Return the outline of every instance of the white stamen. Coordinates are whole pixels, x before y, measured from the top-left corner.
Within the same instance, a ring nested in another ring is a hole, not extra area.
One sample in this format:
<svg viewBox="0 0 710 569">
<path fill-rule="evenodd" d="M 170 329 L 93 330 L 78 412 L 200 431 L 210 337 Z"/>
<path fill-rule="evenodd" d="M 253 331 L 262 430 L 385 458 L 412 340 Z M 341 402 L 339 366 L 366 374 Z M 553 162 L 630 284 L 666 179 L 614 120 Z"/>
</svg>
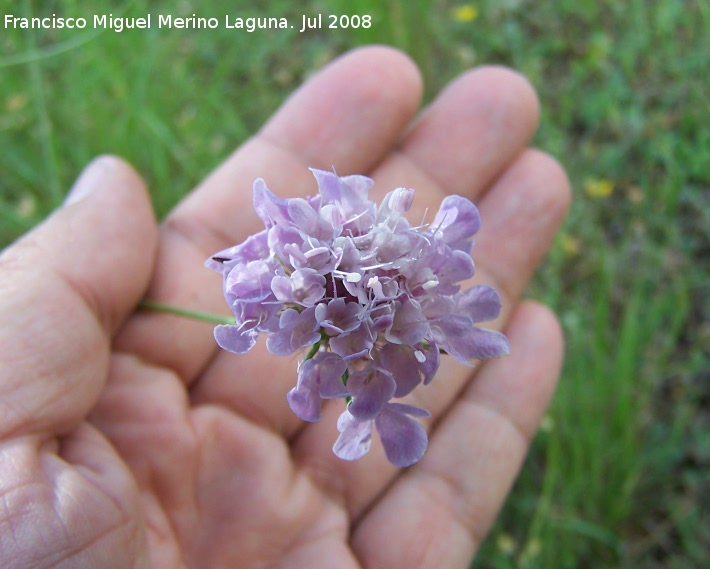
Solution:
<svg viewBox="0 0 710 569">
<path fill-rule="evenodd" d="M 429 290 L 434 288 L 439 284 L 437 279 L 430 279 L 421 285 L 424 290 Z"/>
</svg>

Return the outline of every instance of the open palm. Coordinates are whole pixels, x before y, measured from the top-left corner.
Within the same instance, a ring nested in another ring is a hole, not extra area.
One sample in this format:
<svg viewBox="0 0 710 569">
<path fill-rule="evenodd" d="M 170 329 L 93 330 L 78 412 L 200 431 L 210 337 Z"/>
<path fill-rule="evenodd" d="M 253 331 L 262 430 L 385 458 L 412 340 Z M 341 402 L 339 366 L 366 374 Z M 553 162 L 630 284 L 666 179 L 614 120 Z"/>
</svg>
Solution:
<svg viewBox="0 0 710 569">
<path fill-rule="evenodd" d="M 66 205 L 0 257 L 0 558 L 6 568 L 242 567 L 329 568 L 466 567 L 488 530 L 513 481 L 555 386 L 563 346 L 556 320 L 543 306 L 518 300 L 566 211 L 569 193 L 564 173 L 551 157 L 526 147 L 537 123 L 537 100 L 528 83 L 513 71 L 485 67 L 459 77 L 413 122 L 421 91 L 419 75 L 406 57 L 387 48 L 367 48 L 344 56 L 304 84 L 252 140 L 246 143 L 156 227 L 143 184 L 127 165 L 115 158 L 99 158 L 82 174 Z M 357 462 L 343 462 L 331 454 L 341 402 L 328 402 L 319 423 L 305 424 L 290 411 L 285 396 L 295 382 L 296 360 L 268 355 L 261 343 L 243 357 L 218 350 L 209 325 L 134 308 L 142 297 L 204 311 L 225 312 L 219 276 L 201 267 L 209 255 L 244 238 L 261 227 L 251 207 L 251 183 L 259 176 L 282 198 L 316 192 L 309 167 L 370 175 L 380 196 L 398 185 L 417 189 L 411 218 L 420 220 L 450 192 L 466 196 L 478 203 L 483 221 L 474 252 L 477 282 L 492 284 L 502 293 L 504 311 L 495 325 L 509 335 L 512 355 L 471 369 L 445 357 L 435 380 L 417 394 L 420 404 L 432 411 L 429 449 L 420 463 L 403 471 L 390 466 L 376 440 L 369 454 Z"/>
</svg>

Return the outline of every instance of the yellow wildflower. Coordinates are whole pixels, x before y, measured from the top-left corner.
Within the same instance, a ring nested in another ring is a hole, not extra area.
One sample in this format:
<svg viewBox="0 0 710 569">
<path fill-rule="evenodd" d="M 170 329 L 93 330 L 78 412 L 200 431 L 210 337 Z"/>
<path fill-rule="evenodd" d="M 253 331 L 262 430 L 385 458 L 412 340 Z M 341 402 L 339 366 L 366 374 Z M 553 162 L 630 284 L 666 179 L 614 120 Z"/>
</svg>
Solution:
<svg viewBox="0 0 710 569">
<path fill-rule="evenodd" d="M 610 196 L 614 190 L 614 186 L 611 180 L 605 179 L 587 179 L 584 184 L 584 190 L 589 197 L 593 199 L 601 199 Z"/>
<path fill-rule="evenodd" d="M 456 7 L 452 9 L 451 14 L 452 18 L 458 22 L 467 23 L 471 22 L 477 19 L 479 14 L 478 8 L 472 4 L 465 4 Z"/>
<path fill-rule="evenodd" d="M 507 556 L 512 556 L 515 552 L 517 548 L 517 544 L 515 539 L 508 533 L 502 533 L 497 539 L 496 544 L 499 551 L 503 554 Z"/>
<path fill-rule="evenodd" d="M 567 233 L 563 233 L 560 237 L 562 249 L 566 257 L 573 257 L 579 254 L 580 250 L 580 242 L 578 238 Z"/>
<path fill-rule="evenodd" d="M 9 113 L 13 113 L 23 109 L 27 104 L 29 100 L 29 95 L 21 92 L 22 93 L 17 93 L 6 98 L 4 104 L 5 110 Z"/>
</svg>

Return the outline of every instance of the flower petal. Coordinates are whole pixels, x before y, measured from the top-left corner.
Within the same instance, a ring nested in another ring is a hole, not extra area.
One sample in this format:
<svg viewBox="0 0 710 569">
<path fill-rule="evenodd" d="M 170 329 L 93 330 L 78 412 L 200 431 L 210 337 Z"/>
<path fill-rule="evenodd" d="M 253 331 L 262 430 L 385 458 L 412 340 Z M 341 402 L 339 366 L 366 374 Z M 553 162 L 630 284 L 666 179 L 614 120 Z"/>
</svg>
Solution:
<svg viewBox="0 0 710 569">
<path fill-rule="evenodd" d="M 241 354 L 246 353 L 255 345 L 258 334 L 254 329 L 243 330 L 239 326 L 231 325 L 217 325 L 214 330 L 214 336 L 218 345 L 224 349 L 234 353 Z"/>
<path fill-rule="evenodd" d="M 220 251 L 211 256 L 205 263 L 205 267 L 221 272 L 230 269 L 235 265 L 241 263 L 245 264 L 249 261 L 268 258 L 270 254 L 267 239 L 267 230 L 265 229 L 260 232 L 250 236 L 242 243 Z"/>
<path fill-rule="evenodd" d="M 390 411 L 394 411 L 408 415 L 419 418 L 427 418 L 431 417 L 431 413 L 428 410 L 408 404 L 393 402 L 387 405 L 387 409 Z"/>
<path fill-rule="evenodd" d="M 378 415 L 385 405 L 394 395 L 396 388 L 396 383 L 391 376 L 375 368 L 367 368 L 350 374 L 347 385 L 353 399 L 348 408 L 351 414 L 357 419 L 361 421 L 372 419 Z"/>
<path fill-rule="evenodd" d="M 330 399 L 346 397 L 350 394 L 349 389 L 342 383 L 342 378 L 347 368 L 347 362 L 337 355 L 331 352 L 319 352 L 313 359 L 317 368 L 319 392 L 320 398 Z"/>
<path fill-rule="evenodd" d="M 319 190 L 324 202 L 333 204 L 337 206 L 344 226 L 358 231 L 365 230 L 371 226 L 375 218 L 376 209 L 375 204 L 367 199 L 368 190 L 373 185 L 373 181 L 365 176 L 357 175 L 338 177 L 335 173 L 316 169 L 310 169 L 318 183 Z"/>
<path fill-rule="evenodd" d="M 439 367 L 440 361 L 440 356 L 439 347 L 432 343 L 428 343 L 426 346 L 422 345 L 419 346 L 419 353 L 424 356 L 424 360 L 420 362 L 420 370 L 423 375 L 423 384 L 428 385 L 433 379 Z"/>
<path fill-rule="evenodd" d="M 367 322 L 363 322 L 356 328 L 349 332 L 338 335 L 333 337 L 329 340 L 329 344 L 332 350 L 346 360 L 362 357 L 368 354 L 374 344 L 374 338 Z"/>
<path fill-rule="evenodd" d="M 394 318 L 392 325 L 385 334 L 386 339 L 391 342 L 399 344 L 403 344 L 414 345 L 421 341 L 429 332 L 429 323 L 423 314 L 419 303 L 412 299 L 408 299 L 403 301 L 396 301 L 394 304 L 395 309 Z"/>
<path fill-rule="evenodd" d="M 321 417 L 321 399 L 317 392 L 304 386 L 297 386 L 290 390 L 287 395 L 287 400 L 294 414 L 305 421 L 312 422 L 318 421 Z"/>
<path fill-rule="evenodd" d="M 499 316 L 501 308 L 501 300 L 499 294 L 492 287 L 484 285 L 477 285 L 463 292 L 457 299 L 457 312 L 469 316 L 474 323 L 494 320 Z"/>
<path fill-rule="evenodd" d="M 256 212 L 267 228 L 277 225 L 291 225 L 292 223 L 288 211 L 288 200 L 278 197 L 268 189 L 264 180 L 260 178 L 253 183 L 253 205 Z"/>
<path fill-rule="evenodd" d="M 357 421 L 347 410 L 338 418 L 337 427 L 341 434 L 340 435 L 333 447 L 333 451 L 339 458 L 350 461 L 358 459 L 365 455 L 369 451 L 372 440 L 372 421 Z"/>
<path fill-rule="evenodd" d="M 315 317 L 315 307 L 309 307 L 300 313 L 294 309 L 287 309 L 281 315 L 279 321 L 279 326 L 280 330 L 268 336 L 266 345 L 268 350 L 275 355 L 289 355 L 299 349 L 313 344 L 320 339 L 320 333 L 316 330 L 317 324 Z"/>
<path fill-rule="evenodd" d="M 424 454 L 428 445 L 428 436 L 423 426 L 409 416 L 404 408 L 390 404 L 381 412 L 375 420 L 375 424 L 384 448 L 388 460 L 397 467 L 407 467 L 419 461 Z"/>
<path fill-rule="evenodd" d="M 435 218 L 431 224 L 431 228 L 437 235 L 441 235 L 445 243 L 450 244 L 455 244 L 466 239 L 470 239 L 480 228 L 480 216 L 477 207 L 469 200 L 463 197 L 456 195 L 450 195 L 445 197 Z"/>
<path fill-rule="evenodd" d="M 325 277 L 313 269 L 309 268 L 302 268 L 292 272 L 290 276 L 278 275 L 274 277 L 271 282 L 271 287 L 276 299 L 282 302 L 295 303 L 304 306 L 312 306 L 325 295 L 325 287 L 326 281 Z"/>
<path fill-rule="evenodd" d="M 319 220 L 319 216 L 317 212 L 308 201 L 302 198 L 292 198 L 288 200 L 287 207 L 288 215 L 298 228 L 308 235 L 313 235 L 317 232 Z"/>
<path fill-rule="evenodd" d="M 472 348 L 469 353 L 469 359 L 486 359 L 499 357 L 510 354 L 510 345 L 505 335 L 497 331 L 474 327 L 469 336 L 468 340 L 469 344 Z"/>
<path fill-rule="evenodd" d="M 255 260 L 247 263 L 237 265 L 228 272 L 225 276 L 224 288 L 226 294 L 230 294 L 242 300 L 252 300 L 250 301 L 262 300 L 271 294 L 271 282 L 275 274 L 274 266 L 268 262 L 260 260 Z"/>
<path fill-rule="evenodd" d="M 452 316 L 441 322 L 446 332 L 445 340 L 440 344 L 448 353 L 460 361 L 466 363 L 476 359 L 486 359 L 506 355 L 511 351 L 507 338 L 500 332 L 480 328 L 470 325 L 466 325 L 466 321 L 471 322 L 468 318 Z"/>
<path fill-rule="evenodd" d="M 385 344 L 375 357 L 378 365 L 392 376 L 396 383 L 396 389 L 393 396 L 398 398 L 403 397 L 412 391 L 421 382 L 422 378 L 420 374 L 420 364 L 415 355 L 415 350 L 411 347 L 406 345 L 390 344 Z"/>
</svg>

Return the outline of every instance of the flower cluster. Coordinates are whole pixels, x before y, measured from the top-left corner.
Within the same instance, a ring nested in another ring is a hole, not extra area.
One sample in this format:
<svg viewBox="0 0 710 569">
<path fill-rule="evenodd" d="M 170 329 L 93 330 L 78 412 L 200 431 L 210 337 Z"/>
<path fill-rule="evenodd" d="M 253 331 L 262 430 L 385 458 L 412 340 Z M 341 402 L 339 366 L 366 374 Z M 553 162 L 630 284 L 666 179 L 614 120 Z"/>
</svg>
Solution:
<svg viewBox="0 0 710 569">
<path fill-rule="evenodd" d="M 425 409 L 394 401 L 431 382 L 439 365 L 440 353 L 446 353 L 463 362 L 508 354 L 509 346 L 504 334 L 478 327 L 477 323 L 497 318 L 501 301 L 494 288 L 478 285 L 462 292 L 460 282 L 473 276 L 472 238 L 481 225 L 478 210 L 470 200 L 454 195 L 445 198 L 433 220 L 427 225 L 412 226 L 404 215 L 412 204 L 414 190 L 400 187 L 388 193 L 379 207 L 367 197 L 373 181 L 360 175 L 341 177 L 328 171 L 312 170 L 320 192 L 315 197 L 283 199 L 274 195 L 260 178 L 254 183 L 253 206 L 266 227 L 240 244 L 215 254 L 205 265 L 223 274 L 224 295 L 234 315 L 235 324 L 216 326 L 215 337 L 221 348 L 243 354 L 253 347 L 259 334 L 266 334 L 266 346 L 271 353 L 286 356 L 302 350 L 305 359 L 299 364 L 297 382 L 286 398 L 295 414 L 307 422 L 320 420 L 322 399 L 346 398 L 347 407 L 336 424 L 340 434 L 333 448 L 336 455 L 349 461 L 362 457 L 370 448 L 373 426 L 377 430 L 389 461 L 398 466 L 408 466 L 420 460 L 427 446 L 427 432 L 416 419 L 430 416 Z"/>
</svg>

